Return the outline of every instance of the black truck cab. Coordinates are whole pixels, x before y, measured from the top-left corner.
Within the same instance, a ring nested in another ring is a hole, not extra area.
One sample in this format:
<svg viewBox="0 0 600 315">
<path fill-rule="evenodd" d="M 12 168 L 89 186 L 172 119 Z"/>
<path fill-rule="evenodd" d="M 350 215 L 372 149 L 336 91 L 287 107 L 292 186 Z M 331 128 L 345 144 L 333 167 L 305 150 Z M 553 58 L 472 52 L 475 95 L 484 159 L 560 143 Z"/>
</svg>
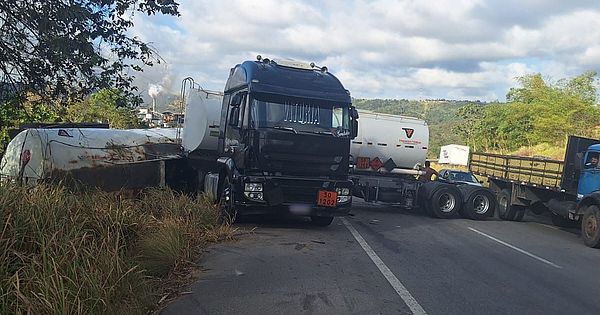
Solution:
<svg viewBox="0 0 600 315">
<path fill-rule="evenodd" d="M 358 130 L 358 113 L 351 104 L 350 93 L 342 85 L 338 79 L 323 68 L 285 60 L 275 61 L 260 58 L 256 61 L 245 61 L 231 69 L 224 93 L 218 144 L 219 163 L 224 166 L 220 170 L 219 182 L 221 202 L 240 214 L 263 213 L 278 211 L 290 211 L 294 214 L 311 216 L 317 224 L 326 225 L 330 223 L 333 216 L 348 214 L 350 208 L 352 182 L 348 180 L 350 142 Z"/>
</svg>

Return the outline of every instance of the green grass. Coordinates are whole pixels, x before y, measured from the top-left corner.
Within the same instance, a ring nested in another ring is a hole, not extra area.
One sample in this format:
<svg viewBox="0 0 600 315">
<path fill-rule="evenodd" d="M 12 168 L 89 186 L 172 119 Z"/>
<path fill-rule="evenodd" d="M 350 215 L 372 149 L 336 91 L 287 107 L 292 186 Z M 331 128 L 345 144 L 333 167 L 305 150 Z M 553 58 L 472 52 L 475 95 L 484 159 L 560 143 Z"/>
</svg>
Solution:
<svg viewBox="0 0 600 315">
<path fill-rule="evenodd" d="M 219 225 L 217 209 L 201 197 L 192 197 L 165 190 L 152 189 L 144 192 L 134 199 L 125 197 L 119 194 L 94 191 L 74 194 L 59 186 L 20 187 L 9 185 L 0 187 L 0 314 L 32 313 L 37 314 L 73 314 L 146 313 L 155 307 L 162 291 L 161 281 L 166 280 L 177 268 L 185 268 L 205 244 L 231 235 L 229 227 Z"/>
</svg>

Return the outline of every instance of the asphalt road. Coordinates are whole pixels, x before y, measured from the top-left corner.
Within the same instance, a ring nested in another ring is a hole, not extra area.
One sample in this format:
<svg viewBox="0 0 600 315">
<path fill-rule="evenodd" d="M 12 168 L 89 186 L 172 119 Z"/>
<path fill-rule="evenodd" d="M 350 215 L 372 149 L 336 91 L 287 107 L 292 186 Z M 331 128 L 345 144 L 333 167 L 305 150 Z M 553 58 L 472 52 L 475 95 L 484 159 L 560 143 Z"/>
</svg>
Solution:
<svg viewBox="0 0 600 315">
<path fill-rule="evenodd" d="M 575 230 L 562 230 L 530 218 L 520 223 L 495 220 L 477 221 L 461 219 L 443 220 L 431 218 L 392 207 L 355 202 L 353 216 L 336 219 L 329 228 L 317 228 L 298 220 L 274 220 L 256 219 L 237 224 L 240 230 L 249 232 L 236 241 L 213 246 L 198 263 L 205 269 L 201 279 L 190 287 L 190 292 L 165 307 L 164 314 L 405 314 L 600 314 L 600 250 L 584 247 Z"/>
</svg>

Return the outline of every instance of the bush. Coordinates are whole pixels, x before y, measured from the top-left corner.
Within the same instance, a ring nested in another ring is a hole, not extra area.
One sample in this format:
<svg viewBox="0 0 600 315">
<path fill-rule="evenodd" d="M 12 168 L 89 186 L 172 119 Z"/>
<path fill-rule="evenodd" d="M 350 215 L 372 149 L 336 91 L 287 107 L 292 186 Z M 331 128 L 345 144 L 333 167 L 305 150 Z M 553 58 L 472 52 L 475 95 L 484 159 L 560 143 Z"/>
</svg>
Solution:
<svg viewBox="0 0 600 315">
<path fill-rule="evenodd" d="M 0 313 L 70 314 L 75 313 L 145 313 L 154 306 L 159 286 L 153 284 L 157 276 L 165 277 L 175 268 L 189 262 L 198 248 L 209 240 L 215 240 L 213 231 L 229 231 L 218 224 L 217 209 L 202 198 L 185 196 L 169 190 L 152 190 L 142 193 L 138 199 L 126 198 L 119 194 L 95 191 L 73 194 L 59 186 L 40 186 L 32 187 L 0 186 Z"/>
</svg>

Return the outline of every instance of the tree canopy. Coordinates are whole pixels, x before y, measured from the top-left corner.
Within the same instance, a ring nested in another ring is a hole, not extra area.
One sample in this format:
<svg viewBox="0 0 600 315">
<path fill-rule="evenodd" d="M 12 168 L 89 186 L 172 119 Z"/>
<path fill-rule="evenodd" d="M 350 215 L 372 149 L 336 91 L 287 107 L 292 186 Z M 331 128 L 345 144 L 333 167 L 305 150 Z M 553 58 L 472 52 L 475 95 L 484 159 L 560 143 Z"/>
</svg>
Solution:
<svg viewBox="0 0 600 315">
<path fill-rule="evenodd" d="M 151 15 L 159 13 L 170 15 L 178 15 L 178 4 L 173 0 L 16 0 L 12 1 L 0 1 L 0 101 L 5 102 L 16 97 L 21 102 L 28 92 L 55 99 L 64 100 L 69 97 L 86 95 L 95 90 L 102 88 L 119 88 L 133 97 L 132 75 L 134 71 L 142 70 L 141 65 L 152 65 L 157 59 L 150 45 L 128 34 L 127 30 L 133 26 L 132 18 L 135 13 Z"/>
<path fill-rule="evenodd" d="M 124 97 L 119 89 L 111 88 L 105 88 L 93 93 L 86 99 L 69 104 L 66 109 L 65 120 L 72 122 L 87 122 L 108 123 L 110 128 L 124 129 L 144 127 L 131 108 L 119 105 L 123 100 Z"/>
<path fill-rule="evenodd" d="M 568 135 L 577 135 L 587 137 L 597 137 L 598 133 L 596 129 L 600 122 L 600 110 L 597 105 L 597 87 L 596 72 L 587 72 L 570 79 L 562 79 L 553 84 L 544 79 L 540 74 L 535 74 L 524 76 L 518 79 L 520 86 L 515 88 L 511 88 L 507 94 L 507 104 L 495 104 L 488 106 L 477 116 L 472 118 L 473 124 L 472 128 L 473 144 L 476 149 L 508 151 L 515 150 L 524 146 L 532 146 L 544 143 L 557 146 L 563 146 Z"/>
</svg>

